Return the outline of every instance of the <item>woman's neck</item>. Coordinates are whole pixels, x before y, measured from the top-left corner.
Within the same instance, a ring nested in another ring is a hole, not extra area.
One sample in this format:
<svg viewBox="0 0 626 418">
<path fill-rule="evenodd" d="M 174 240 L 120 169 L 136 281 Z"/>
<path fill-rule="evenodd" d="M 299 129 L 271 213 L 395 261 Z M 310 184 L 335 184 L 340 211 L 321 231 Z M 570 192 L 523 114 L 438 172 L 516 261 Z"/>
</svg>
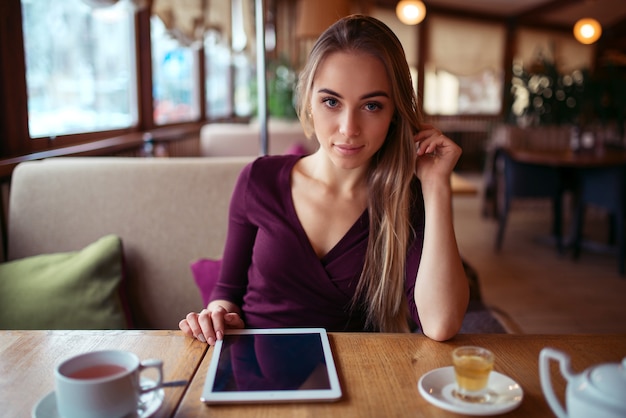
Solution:
<svg viewBox="0 0 626 418">
<path fill-rule="evenodd" d="M 343 169 L 336 167 L 323 151 L 319 150 L 317 152 L 304 158 L 300 161 L 302 165 L 301 170 L 308 177 L 324 185 L 332 192 L 344 195 L 359 195 L 366 191 L 367 185 L 367 167 L 362 167 L 351 169 Z"/>
</svg>

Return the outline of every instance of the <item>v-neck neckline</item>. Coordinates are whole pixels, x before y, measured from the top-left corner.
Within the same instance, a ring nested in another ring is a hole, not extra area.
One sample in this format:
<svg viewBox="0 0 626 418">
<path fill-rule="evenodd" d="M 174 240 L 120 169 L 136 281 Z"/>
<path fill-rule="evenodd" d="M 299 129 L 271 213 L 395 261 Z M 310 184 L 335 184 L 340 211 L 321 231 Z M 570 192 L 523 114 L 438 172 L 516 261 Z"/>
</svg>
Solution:
<svg viewBox="0 0 626 418">
<path fill-rule="evenodd" d="M 320 257 L 316 253 L 304 228 L 297 214 L 294 203 L 291 184 L 292 174 L 295 166 L 302 156 L 293 160 L 281 178 L 282 186 L 287 188 L 288 193 L 285 194 L 288 200 L 287 204 L 290 216 L 297 222 L 297 226 L 298 232 L 301 238 L 306 244 L 312 256 L 319 260 L 323 264 L 325 264 L 332 259 L 333 255 L 345 242 L 348 238 L 354 234 L 354 229 L 368 218 L 368 209 L 366 208 L 345 233 L 333 246 L 330 250 Z"/>
</svg>

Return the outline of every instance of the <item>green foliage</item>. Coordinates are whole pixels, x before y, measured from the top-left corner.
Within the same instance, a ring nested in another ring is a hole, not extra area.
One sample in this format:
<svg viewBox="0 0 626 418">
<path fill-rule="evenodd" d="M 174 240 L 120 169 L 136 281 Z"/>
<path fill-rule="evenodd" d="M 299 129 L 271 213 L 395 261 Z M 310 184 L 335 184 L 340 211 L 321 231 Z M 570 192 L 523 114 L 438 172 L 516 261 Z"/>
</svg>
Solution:
<svg viewBox="0 0 626 418">
<path fill-rule="evenodd" d="M 511 116 L 513 120 L 525 120 L 532 125 L 538 125 L 567 124 L 576 123 L 584 106 L 586 91 L 586 81 L 589 77 L 588 72 L 576 70 L 569 74 L 560 74 L 553 63 L 543 60 L 528 71 L 520 65 L 514 65 L 513 70 Z"/>
<path fill-rule="evenodd" d="M 280 62 L 272 62 L 268 67 L 268 108 L 270 115 L 282 118 L 288 118 L 292 119 L 296 118 L 296 112 L 294 106 L 294 92 L 297 78 L 295 73 L 286 61 Z"/>
<path fill-rule="evenodd" d="M 528 71 L 518 65 L 514 65 L 511 93 L 510 121 L 533 125 L 551 125 L 572 124 L 582 126 L 589 124 L 617 122 L 617 126 L 623 126 L 626 115 L 626 79 L 624 70 L 614 67 L 604 67 L 592 74 L 586 70 L 577 70 L 567 74 L 559 73 L 554 63 L 542 59 Z"/>
<path fill-rule="evenodd" d="M 280 59 L 276 60 L 272 60 L 267 63 L 266 76 L 267 81 L 268 111 L 269 115 L 273 117 L 287 119 L 296 119 L 297 117 L 294 105 L 294 95 L 297 78 L 296 74 L 286 59 Z M 254 115 L 258 114 L 257 101 L 257 91 L 256 78 L 251 89 L 254 102 Z"/>
</svg>

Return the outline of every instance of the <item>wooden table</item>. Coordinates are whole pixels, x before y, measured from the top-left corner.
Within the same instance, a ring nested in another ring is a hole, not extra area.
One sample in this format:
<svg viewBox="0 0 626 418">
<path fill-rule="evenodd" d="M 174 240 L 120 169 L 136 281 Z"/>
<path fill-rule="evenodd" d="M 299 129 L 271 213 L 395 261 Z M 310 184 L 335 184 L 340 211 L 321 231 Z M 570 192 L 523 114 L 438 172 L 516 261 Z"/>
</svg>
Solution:
<svg viewBox="0 0 626 418">
<path fill-rule="evenodd" d="M 470 181 L 458 174 L 453 172 L 450 179 L 451 183 L 451 188 L 454 195 L 474 195 L 478 193 L 478 189 L 476 185 Z"/>
<path fill-rule="evenodd" d="M 621 361 L 626 355 L 626 335 L 517 335 L 507 334 L 459 335 L 451 341 L 439 343 L 419 334 L 330 333 L 330 340 L 343 392 L 342 400 L 332 403 L 225 405 L 207 406 L 199 400 L 213 349 L 174 331 L 53 331 L 0 331 L 0 403 L 3 416 L 29 416 L 31 409 L 40 398 L 54 389 L 53 365 L 65 357 L 82 351 L 109 348 L 127 349 L 136 352 L 141 358 L 156 357 L 164 359 L 165 380 L 192 379 L 189 387 L 165 388 L 165 403 L 155 417 L 235 417 L 239 418 L 256 417 L 278 418 L 285 417 L 376 417 L 448 417 L 459 416 L 429 404 L 418 392 L 417 383 L 421 375 L 433 369 L 450 365 L 450 353 L 455 346 L 471 344 L 487 347 L 497 355 L 495 370 L 516 380 L 524 390 L 524 400 L 518 408 L 508 413 L 505 417 L 554 417 L 543 396 L 538 375 L 538 356 L 543 347 L 550 346 L 567 352 L 572 358 L 572 368 L 577 372 L 600 363 Z M 555 391 L 562 396 L 566 384 L 554 366 L 553 379 Z"/>
<path fill-rule="evenodd" d="M 351 334 L 331 333 L 330 340 L 339 372 L 339 377 L 344 395 L 337 403 L 299 404 L 206 406 L 198 402 L 211 355 L 206 356 L 175 417 L 265 417 L 270 418 L 293 417 L 373 417 L 445 417 L 460 416 L 431 405 L 418 392 L 417 383 L 421 375 L 433 369 L 451 365 L 450 356 L 454 347 L 462 345 L 479 345 L 491 349 L 496 355 L 495 370 L 516 380 L 524 390 L 524 400 L 518 408 L 506 414 L 506 417 L 554 417 L 543 396 L 538 375 L 538 359 L 540 350 L 547 345 L 565 351 L 572 356 L 572 367 L 577 372 L 595 364 L 606 362 L 619 362 L 626 354 L 626 335 L 564 336 L 495 334 L 473 335 L 459 335 L 449 342 L 439 343 L 419 334 Z M 556 393 L 564 393 L 565 384 L 555 367 L 553 381 Z"/>
<path fill-rule="evenodd" d="M 191 381 L 207 350 L 207 345 L 183 336 L 181 332 L 171 331 L 0 331 L 0 417 L 30 417 L 32 409 L 43 396 L 54 390 L 54 368 L 57 363 L 66 358 L 82 352 L 106 349 L 118 349 L 132 351 L 141 359 L 158 358 L 164 361 L 164 381 L 183 380 Z M 165 399 L 162 406 L 154 417 L 171 417 L 176 409 L 187 387 L 164 388 Z"/>
<path fill-rule="evenodd" d="M 626 150 L 611 148 L 607 148 L 601 151 L 585 150 L 575 152 L 569 149 L 561 150 L 550 150 L 528 149 L 507 148 L 507 151 L 514 160 L 525 163 L 549 166 L 560 168 L 580 168 L 607 167 L 621 165 L 626 165 Z"/>
</svg>

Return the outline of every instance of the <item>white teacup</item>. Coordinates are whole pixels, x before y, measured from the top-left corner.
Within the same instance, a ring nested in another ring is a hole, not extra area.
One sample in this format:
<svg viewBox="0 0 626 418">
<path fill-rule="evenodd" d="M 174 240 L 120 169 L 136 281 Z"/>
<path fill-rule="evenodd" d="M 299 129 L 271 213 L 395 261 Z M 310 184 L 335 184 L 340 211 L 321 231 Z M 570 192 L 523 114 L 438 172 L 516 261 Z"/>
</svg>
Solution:
<svg viewBox="0 0 626 418">
<path fill-rule="evenodd" d="M 123 417 L 130 414 L 136 414 L 141 394 L 161 388 L 163 383 L 162 360 L 150 360 L 140 361 L 136 355 L 128 351 L 108 350 L 91 352 L 72 357 L 60 363 L 55 369 L 56 398 L 59 415 L 64 418 L 108 418 Z M 158 377 L 155 384 L 144 389 L 140 385 L 140 373 L 147 368 L 155 368 L 158 372 Z"/>
</svg>

